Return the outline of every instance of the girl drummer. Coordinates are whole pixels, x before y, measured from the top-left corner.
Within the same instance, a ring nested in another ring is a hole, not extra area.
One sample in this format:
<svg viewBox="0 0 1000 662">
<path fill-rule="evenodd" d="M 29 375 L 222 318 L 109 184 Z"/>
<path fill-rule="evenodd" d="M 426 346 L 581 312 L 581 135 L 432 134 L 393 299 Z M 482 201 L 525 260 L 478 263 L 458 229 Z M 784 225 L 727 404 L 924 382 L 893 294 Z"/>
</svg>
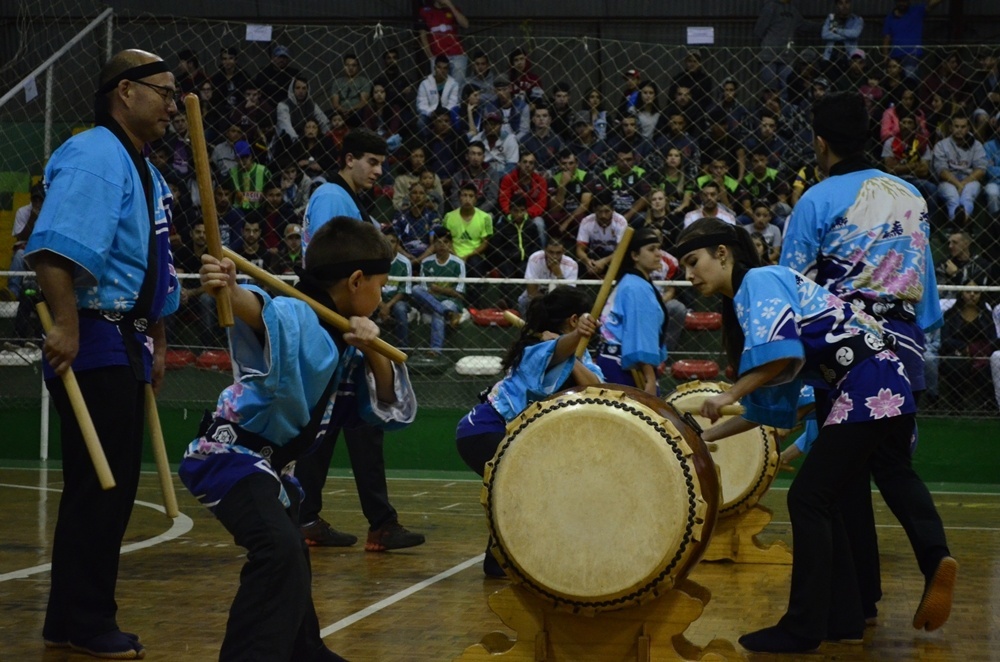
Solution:
<svg viewBox="0 0 1000 662">
<path fill-rule="evenodd" d="M 663 301 L 649 276 L 661 267 L 660 234 L 652 228 L 644 228 L 635 232 L 620 268 L 617 285 L 605 305 L 600 319 L 602 340 L 598 353 L 597 362 L 609 383 L 636 386 L 655 396 L 657 387 L 656 369 L 667 357 L 666 334 L 668 319 Z"/>
<path fill-rule="evenodd" d="M 588 312 L 592 304 L 587 292 L 562 285 L 530 303 L 520 334 L 502 361 L 506 376 L 491 388 L 481 404 L 476 405 L 459 423 L 456 432 L 456 442 L 459 454 L 469 467 L 482 477 L 487 462 L 492 459 L 505 435 L 506 425 L 532 403 L 569 387 L 593 385 L 603 382 L 603 374 L 586 353 L 578 360 L 573 355 L 580 339 L 589 338 L 596 330 L 596 324 Z M 483 568 L 487 575 L 500 577 L 504 574 L 488 549 Z"/>
<path fill-rule="evenodd" d="M 705 400 L 701 413 L 714 422 L 720 417 L 720 407 L 742 400 L 746 412 L 704 432 L 704 441 L 714 441 L 756 424 L 793 428 L 801 381 L 815 386 L 820 432 L 791 486 L 787 497 L 795 550 L 788 609 L 777 625 L 742 636 L 739 641 L 748 650 L 764 652 L 803 652 L 814 649 L 824 640 L 860 640 L 865 622 L 847 536 L 837 504 L 840 495 L 870 457 L 871 463 L 891 465 L 899 480 L 911 483 L 910 490 L 937 516 L 929 492 L 909 465 L 909 447 L 914 425 L 915 403 L 903 365 L 889 347 L 881 323 L 791 269 L 779 266 L 761 267 L 749 234 L 716 218 L 700 219 L 680 233 L 675 252 L 694 287 L 702 294 L 723 296 L 723 340 L 727 356 L 740 377 L 729 391 Z M 948 616 L 957 565 L 941 544 L 939 570 L 927 584 L 917 615 L 941 622 Z"/>
</svg>

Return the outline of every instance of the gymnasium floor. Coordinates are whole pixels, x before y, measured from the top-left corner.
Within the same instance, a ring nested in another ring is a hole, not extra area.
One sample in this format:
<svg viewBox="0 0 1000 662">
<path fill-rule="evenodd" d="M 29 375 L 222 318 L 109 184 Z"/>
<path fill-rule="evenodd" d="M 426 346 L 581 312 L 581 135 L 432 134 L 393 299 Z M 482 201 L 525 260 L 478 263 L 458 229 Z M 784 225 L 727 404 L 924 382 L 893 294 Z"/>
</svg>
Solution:
<svg viewBox="0 0 1000 662">
<path fill-rule="evenodd" d="M 314 598 L 328 647 L 356 662 L 452 661 L 492 630 L 513 635 L 487 607 L 487 597 L 507 582 L 483 579 L 480 566 L 486 535 L 479 483 L 470 473 L 430 477 L 400 476 L 390 479 L 390 493 L 405 526 L 428 534 L 423 547 L 385 554 L 365 553 L 362 547 L 312 550 Z M 909 625 L 923 586 L 906 538 L 878 495 L 875 499 L 882 555 L 883 598 L 877 627 L 867 629 L 864 645 L 826 644 L 815 653 L 801 656 L 753 655 L 747 659 L 980 661 L 1000 659 L 1000 487 L 931 486 L 960 569 L 956 600 L 949 624 L 935 633 L 918 632 Z M 219 524 L 174 480 L 183 515 L 172 522 L 162 514 L 156 474 L 145 472 L 123 552 L 118 593 L 120 627 L 140 634 L 150 660 L 216 660 L 227 613 L 244 557 Z M 94 658 L 43 649 L 40 634 L 48 587 L 47 563 L 61 485 L 59 471 L 42 467 L 0 468 L 0 656 L 0 661 L 80 661 Z M 704 613 L 685 633 L 699 647 L 715 639 L 735 641 L 745 631 L 773 624 L 786 605 L 790 566 L 701 563 L 689 577 L 713 593 Z M 341 473 L 327 482 L 326 515 L 337 527 L 363 536 L 365 530 L 352 480 Z M 775 512 L 762 541 L 790 540 L 782 488 L 773 488 L 762 501 Z"/>
</svg>

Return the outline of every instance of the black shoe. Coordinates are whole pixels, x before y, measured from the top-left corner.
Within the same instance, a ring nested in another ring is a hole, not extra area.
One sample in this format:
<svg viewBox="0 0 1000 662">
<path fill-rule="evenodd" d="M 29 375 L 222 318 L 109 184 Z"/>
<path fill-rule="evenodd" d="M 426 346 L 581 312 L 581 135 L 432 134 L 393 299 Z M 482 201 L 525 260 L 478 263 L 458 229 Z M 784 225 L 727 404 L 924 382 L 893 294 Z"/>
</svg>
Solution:
<svg viewBox="0 0 1000 662">
<path fill-rule="evenodd" d="M 334 529 L 324 520 L 321 518 L 307 525 L 300 526 L 300 532 L 306 543 L 310 546 L 347 547 L 354 545 L 358 541 L 357 537 L 351 534 L 338 531 Z"/>
<path fill-rule="evenodd" d="M 744 635 L 738 640 L 743 648 L 755 652 L 786 653 L 802 653 L 812 651 L 819 647 L 821 640 L 804 638 L 789 632 L 780 626 L 774 626 Z"/>
<path fill-rule="evenodd" d="M 374 531 L 369 531 L 365 547 L 366 551 L 378 552 L 413 547 L 425 543 L 425 535 L 411 532 L 400 525 L 396 520 L 383 525 Z"/>
<path fill-rule="evenodd" d="M 501 579 L 506 579 L 507 575 L 496 558 L 489 549 L 487 549 L 483 563 L 483 572 L 487 577 Z"/>
<path fill-rule="evenodd" d="M 108 659 L 143 659 L 145 655 L 145 649 L 135 636 L 118 631 L 112 631 L 84 641 L 77 642 L 70 640 L 69 645 L 75 651 L 85 653 L 94 657 Z"/>
</svg>

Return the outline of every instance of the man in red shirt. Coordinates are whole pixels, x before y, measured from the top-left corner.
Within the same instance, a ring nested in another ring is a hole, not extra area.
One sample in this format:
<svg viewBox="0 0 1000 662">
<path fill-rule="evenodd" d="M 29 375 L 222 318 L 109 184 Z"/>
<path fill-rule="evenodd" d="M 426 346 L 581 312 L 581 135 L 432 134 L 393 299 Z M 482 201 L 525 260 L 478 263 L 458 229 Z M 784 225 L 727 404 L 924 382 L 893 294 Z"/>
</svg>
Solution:
<svg viewBox="0 0 1000 662">
<path fill-rule="evenodd" d="M 457 35 L 459 27 L 465 29 L 469 28 L 469 21 L 453 3 L 452 0 L 425 0 L 417 12 L 416 28 L 419 32 L 421 46 L 430 63 L 431 74 L 433 71 L 435 58 L 441 55 L 448 57 L 450 64 L 450 76 L 455 79 L 460 91 L 464 87 L 468 58 Z"/>
<path fill-rule="evenodd" d="M 525 197 L 527 212 L 538 232 L 542 248 L 547 244 L 547 235 L 543 219 L 547 206 L 547 184 L 545 178 L 536 172 L 537 158 L 533 153 L 522 150 L 516 167 L 501 179 L 499 189 L 499 204 L 500 210 L 505 216 L 509 216 L 511 199 L 517 196 Z"/>
</svg>

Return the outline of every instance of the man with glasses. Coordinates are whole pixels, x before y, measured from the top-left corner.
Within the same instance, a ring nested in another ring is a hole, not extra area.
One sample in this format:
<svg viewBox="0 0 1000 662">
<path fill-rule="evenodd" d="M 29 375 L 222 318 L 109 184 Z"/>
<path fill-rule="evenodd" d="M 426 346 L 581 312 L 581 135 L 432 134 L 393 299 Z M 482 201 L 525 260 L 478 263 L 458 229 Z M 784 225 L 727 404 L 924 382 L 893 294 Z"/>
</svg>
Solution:
<svg viewBox="0 0 1000 662">
<path fill-rule="evenodd" d="M 163 317 L 177 310 L 180 291 L 169 252 L 169 188 L 160 173 L 141 155 L 144 146 L 163 137 L 177 111 L 175 77 L 160 57 L 144 51 L 128 50 L 116 54 L 101 70 L 95 102 L 95 128 L 72 137 L 52 155 L 44 174 L 48 194 L 25 252 L 51 310 L 54 323 L 45 340 L 45 379 L 60 417 L 64 483 L 52 549 L 51 589 L 42 635 L 48 648 L 69 648 L 98 657 L 135 660 L 145 655 L 138 636 L 118 630 L 115 596 L 120 548 L 137 491 L 142 451 L 146 383 L 157 389 L 163 379 L 166 344 Z M 108 491 L 102 490 L 60 378 L 72 366 L 117 485 Z"/>
</svg>

